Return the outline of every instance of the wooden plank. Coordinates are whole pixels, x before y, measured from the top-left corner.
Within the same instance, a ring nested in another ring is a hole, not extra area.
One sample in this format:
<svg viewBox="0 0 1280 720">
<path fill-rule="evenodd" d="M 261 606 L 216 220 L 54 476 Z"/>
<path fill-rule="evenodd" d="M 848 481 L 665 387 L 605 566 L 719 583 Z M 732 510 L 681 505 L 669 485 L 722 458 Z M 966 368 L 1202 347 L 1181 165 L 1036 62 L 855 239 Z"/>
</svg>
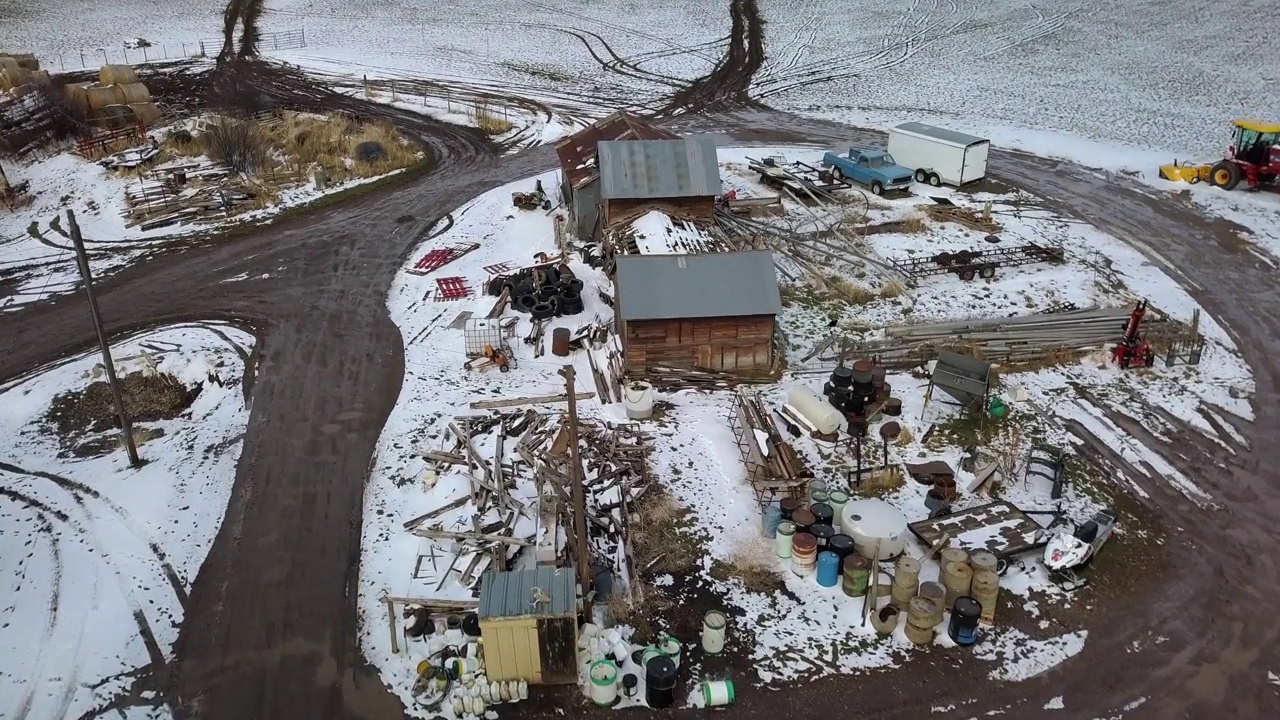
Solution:
<svg viewBox="0 0 1280 720">
<path fill-rule="evenodd" d="M 416 535 L 434 539 L 447 539 L 476 542 L 492 542 L 516 545 L 523 547 L 529 547 L 533 545 L 532 541 L 501 535 L 478 533 L 467 533 L 432 529 L 419 527 L 413 531 Z"/>
<path fill-rule="evenodd" d="M 514 398 L 503 400 L 476 401 L 469 404 L 471 409 L 494 409 L 512 407 L 522 405 L 567 402 L 569 396 L 563 394 L 559 395 L 534 396 Z M 575 394 L 575 400 L 582 400 L 595 398 L 595 393 L 591 392 Z"/>
<path fill-rule="evenodd" d="M 463 496 L 445 505 L 411 519 L 402 523 L 404 529 L 409 530 L 421 524 L 427 520 L 431 519 L 451 510 L 459 508 L 466 504 L 471 499 L 467 496 Z"/>
</svg>

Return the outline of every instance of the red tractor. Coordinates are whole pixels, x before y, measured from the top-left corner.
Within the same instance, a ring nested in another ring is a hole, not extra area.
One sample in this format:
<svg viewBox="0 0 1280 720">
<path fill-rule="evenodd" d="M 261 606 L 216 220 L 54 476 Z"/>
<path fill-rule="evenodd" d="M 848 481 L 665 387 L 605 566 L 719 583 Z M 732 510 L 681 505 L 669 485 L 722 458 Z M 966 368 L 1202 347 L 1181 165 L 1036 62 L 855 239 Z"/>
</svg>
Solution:
<svg viewBox="0 0 1280 720">
<path fill-rule="evenodd" d="M 1177 164 L 1167 165 L 1160 168 L 1160 176 L 1167 180 L 1192 182 L 1206 181 L 1225 190 L 1234 190 L 1243 179 L 1251 191 L 1266 185 L 1273 185 L 1280 177 L 1280 123 L 1241 119 L 1233 121 L 1233 139 L 1226 158 L 1211 165 Z"/>
<path fill-rule="evenodd" d="M 1141 337 L 1139 331 L 1147 309 L 1147 300 L 1143 301 L 1137 304 L 1125 326 L 1123 339 L 1112 349 L 1112 359 L 1122 370 L 1137 367 L 1153 367 L 1155 360 L 1155 353 L 1149 343 Z"/>
</svg>

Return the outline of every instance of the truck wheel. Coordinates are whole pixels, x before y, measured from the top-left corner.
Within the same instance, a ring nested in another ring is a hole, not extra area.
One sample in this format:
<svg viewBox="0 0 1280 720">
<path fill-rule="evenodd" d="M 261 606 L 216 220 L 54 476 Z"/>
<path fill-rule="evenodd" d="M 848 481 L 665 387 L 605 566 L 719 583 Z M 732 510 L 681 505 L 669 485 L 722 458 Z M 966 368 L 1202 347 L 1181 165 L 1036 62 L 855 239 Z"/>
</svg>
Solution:
<svg viewBox="0 0 1280 720">
<path fill-rule="evenodd" d="M 835 182 L 843 182 L 843 174 L 840 168 L 832 165 L 830 172 L 832 177 Z"/>
<path fill-rule="evenodd" d="M 870 188 L 872 193 L 877 196 L 882 196 L 884 193 L 884 187 L 879 181 L 875 181 L 871 183 Z"/>
<path fill-rule="evenodd" d="M 923 169 L 917 169 L 914 174 L 914 178 L 916 182 L 923 183 L 927 181 L 928 176 L 928 172 Z"/>
<path fill-rule="evenodd" d="M 942 183 L 940 176 L 936 173 L 929 173 L 927 179 L 928 185 L 935 187 L 940 187 Z"/>
<path fill-rule="evenodd" d="M 966 282 L 971 281 L 975 278 L 976 274 L 975 270 L 971 266 L 958 271 L 958 275 L 961 280 Z"/>
<path fill-rule="evenodd" d="M 996 265 L 986 265 L 981 268 L 979 273 L 982 278 L 987 279 L 993 278 L 996 274 Z"/>
<path fill-rule="evenodd" d="M 1212 185 L 1228 191 L 1233 190 L 1238 185 L 1242 178 L 1242 173 L 1239 167 L 1233 163 L 1225 161 L 1217 163 L 1213 166 L 1210 172 L 1210 181 Z"/>
</svg>

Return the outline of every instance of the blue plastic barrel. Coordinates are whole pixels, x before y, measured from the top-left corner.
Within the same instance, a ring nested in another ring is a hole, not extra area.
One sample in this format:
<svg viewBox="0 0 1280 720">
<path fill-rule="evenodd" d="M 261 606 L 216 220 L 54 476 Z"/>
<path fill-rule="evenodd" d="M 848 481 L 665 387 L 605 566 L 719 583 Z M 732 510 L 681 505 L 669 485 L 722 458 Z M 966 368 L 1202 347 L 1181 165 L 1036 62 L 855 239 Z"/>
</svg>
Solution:
<svg viewBox="0 0 1280 720">
<path fill-rule="evenodd" d="M 782 519 L 782 513 L 780 505 L 771 503 L 764 507 L 762 514 L 762 531 L 765 537 L 771 539 L 775 538 L 778 526 Z"/>
<path fill-rule="evenodd" d="M 817 581 L 820 586 L 827 587 L 834 587 L 837 583 L 839 579 L 840 558 L 835 552 L 829 551 L 823 551 L 818 554 L 817 561 Z"/>
</svg>

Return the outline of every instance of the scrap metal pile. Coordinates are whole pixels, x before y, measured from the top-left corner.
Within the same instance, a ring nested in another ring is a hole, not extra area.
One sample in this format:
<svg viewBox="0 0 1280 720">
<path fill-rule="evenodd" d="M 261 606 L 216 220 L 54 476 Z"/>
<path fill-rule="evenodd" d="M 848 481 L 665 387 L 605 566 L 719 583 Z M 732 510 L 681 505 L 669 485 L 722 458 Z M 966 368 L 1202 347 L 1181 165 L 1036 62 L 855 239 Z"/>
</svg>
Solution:
<svg viewBox="0 0 1280 720">
<path fill-rule="evenodd" d="M 1006 364 L 1032 363 L 1054 358 L 1065 359 L 1113 344 L 1120 340 L 1131 312 L 1128 307 L 1094 308 L 1059 313 L 900 326 L 886 328 L 883 339 L 849 344 L 861 354 L 873 354 L 887 367 L 906 368 L 920 366 L 935 358 L 940 350 L 948 350 Z M 840 360 L 840 337 L 832 336 L 822 341 L 810 356 L 827 362 Z M 1179 324 L 1163 316 L 1156 319 L 1148 319 L 1144 328 L 1148 336 L 1176 333 Z"/>
</svg>

